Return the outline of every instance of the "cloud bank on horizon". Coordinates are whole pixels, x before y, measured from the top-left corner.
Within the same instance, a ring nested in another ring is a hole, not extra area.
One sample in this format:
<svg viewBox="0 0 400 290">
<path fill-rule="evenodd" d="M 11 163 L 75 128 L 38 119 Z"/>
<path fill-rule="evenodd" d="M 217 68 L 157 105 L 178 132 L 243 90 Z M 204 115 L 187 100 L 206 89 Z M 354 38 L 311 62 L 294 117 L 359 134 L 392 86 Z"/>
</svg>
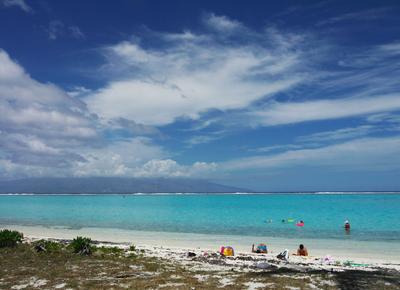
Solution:
<svg viewBox="0 0 400 290">
<path fill-rule="evenodd" d="M 0 178 L 16 178 L 36 176 L 109 176 L 206 178 L 255 189 L 288 189 L 286 182 L 290 178 L 292 187 L 307 188 L 316 178 L 321 180 L 320 186 L 335 188 L 338 179 L 351 189 L 367 184 L 375 188 L 399 188 L 398 177 L 400 170 L 400 49 L 400 22 L 395 16 L 400 6 L 385 2 L 380 7 L 352 7 L 347 12 L 338 3 L 329 15 L 325 9 L 333 3 L 311 3 L 302 7 L 286 5 L 256 4 L 271 6 L 271 15 L 258 16 L 259 26 L 240 18 L 240 13 L 213 13 L 211 8 L 192 8 L 196 18 L 181 25 L 179 18 L 169 23 L 150 23 L 151 19 L 142 19 L 130 28 L 121 29 L 116 18 L 111 17 L 106 24 L 101 16 L 103 5 L 92 19 L 97 28 L 80 19 L 71 20 L 68 16 L 73 4 L 48 2 L 44 5 L 22 0 L 1 0 L 0 6 L 0 24 L 4 26 L 16 17 L 21 20 L 15 33 L 22 36 L 30 33 L 27 28 L 35 24 L 32 36 L 36 41 L 30 51 L 17 49 L 21 44 L 0 32 L 0 88 Z M 298 16 L 315 15 L 314 11 L 326 11 L 310 22 Z M 398 25 L 387 29 L 378 25 L 383 21 Z M 376 175 L 376 180 L 365 181 L 362 175 Z M 368 37 L 357 34 L 366 27 L 370 33 Z M 169 29 L 155 29 L 151 26 L 164 25 Z M 111 33 L 106 28 L 115 25 Z"/>
</svg>

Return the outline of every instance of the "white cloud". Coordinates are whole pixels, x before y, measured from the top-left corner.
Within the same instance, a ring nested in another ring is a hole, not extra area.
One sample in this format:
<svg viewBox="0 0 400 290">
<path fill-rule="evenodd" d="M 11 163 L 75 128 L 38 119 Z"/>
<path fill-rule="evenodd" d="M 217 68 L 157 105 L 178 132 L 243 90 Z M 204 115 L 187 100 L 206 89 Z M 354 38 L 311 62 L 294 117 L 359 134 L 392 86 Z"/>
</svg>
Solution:
<svg viewBox="0 0 400 290">
<path fill-rule="evenodd" d="M 179 165 L 176 161 L 169 159 L 162 160 L 151 160 L 139 168 L 135 175 L 139 177 L 203 177 L 210 176 L 210 174 L 216 170 L 218 164 L 214 163 L 196 162 L 189 166 Z"/>
<path fill-rule="evenodd" d="M 86 37 L 85 35 L 79 27 L 74 25 L 69 26 L 65 25 L 62 21 L 58 20 L 54 20 L 50 21 L 47 28 L 45 29 L 47 33 L 50 40 L 55 40 L 64 35 L 64 36 L 68 36 L 77 39 L 85 39 Z"/>
<path fill-rule="evenodd" d="M 378 128 L 374 126 L 370 125 L 362 125 L 357 127 L 353 127 L 343 128 L 335 130 L 316 133 L 296 138 L 296 141 L 303 142 L 317 142 L 334 141 L 346 139 L 352 139 L 361 137 L 366 136 L 377 130 Z"/>
<path fill-rule="evenodd" d="M 157 158 L 162 158 L 167 155 L 160 147 L 152 144 L 149 139 L 137 137 L 131 140 L 114 142 L 105 147 L 97 148 L 89 148 L 81 150 L 81 154 L 85 159 L 84 161 L 75 163 L 71 170 L 73 175 L 78 176 L 134 176 L 138 166 L 139 167 L 150 160 Z"/>
<path fill-rule="evenodd" d="M 400 42 L 392 42 L 394 43 L 389 43 L 378 46 L 378 48 L 384 52 L 390 53 L 391 54 L 396 55 L 400 54 Z"/>
<path fill-rule="evenodd" d="M 24 11 L 29 13 L 34 11 L 33 10 L 25 1 L 26 0 L 1 0 L 0 2 L 6 7 L 10 7 L 14 6 L 18 7 Z"/>
<path fill-rule="evenodd" d="M 281 145 L 276 145 L 266 146 L 254 148 L 249 148 L 248 151 L 250 152 L 265 153 L 269 152 L 286 150 L 291 149 L 299 149 L 304 147 L 304 145 L 292 144 L 283 144 Z"/>
<path fill-rule="evenodd" d="M 382 112 L 400 110 L 400 94 L 392 94 L 390 95 L 379 96 L 364 98 L 348 98 L 328 100 L 317 100 L 301 102 L 291 102 L 283 103 L 273 102 L 267 104 L 264 109 L 255 110 L 249 113 L 253 119 L 255 124 L 264 126 L 268 126 L 297 123 L 310 121 L 336 119 Z"/>
<path fill-rule="evenodd" d="M 377 9 L 371 9 L 352 12 L 333 17 L 324 20 L 319 22 L 316 24 L 317 26 L 330 25 L 339 23 L 347 21 L 353 21 L 357 20 L 370 21 L 380 19 L 386 16 L 389 11 L 389 8 L 381 8 Z"/>
<path fill-rule="evenodd" d="M 67 167 L 76 160 L 84 159 L 73 151 L 78 146 L 82 146 L 98 139 L 98 134 L 94 122 L 87 111 L 84 103 L 71 97 L 59 88 L 51 84 L 43 84 L 32 79 L 15 61 L 11 60 L 6 52 L 0 49 L 0 133 L 1 137 L 0 144 L 0 155 L 8 159 L 10 164 L 40 165 L 46 167 Z"/>
<path fill-rule="evenodd" d="M 18 153 L 27 150 L 34 154 L 29 157 L 37 156 L 48 161 L 52 155 L 53 165 L 48 167 L 46 163 L 21 164 L 8 159 L 0 158 L 0 172 L 3 177 L 28 176 L 74 176 L 78 177 L 89 176 L 109 176 L 132 177 L 206 177 L 213 173 L 218 166 L 214 163 L 198 162 L 188 165 L 182 165 L 169 158 L 167 153 L 160 147 L 151 143 L 148 138 L 139 137 L 128 141 L 118 141 L 101 148 L 76 148 L 82 158 L 74 160 L 74 159 L 57 149 L 48 147 L 39 140 L 33 137 L 26 138 L 25 136 L 20 135 L 11 137 L 7 136 L 7 143 L 13 146 L 17 145 Z M 56 157 L 68 158 L 68 164 L 60 164 L 60 166 L 55 166 L 53 161 L 60 160 Z"/>
<path fill-rule="evenodd" d="M 76 99 L 72 98 L 55 86 L 51 84 L 42 84 L 32 79 L 19 65 L 12 61 L 4 51 L 0 50 L 0 123 L 2 130 L 9 132 L 16 132 L 23 131 L 31 133 L 35 132 L 43 136 L 52 136 L 75 138 L 82 139 L 95 137 L 96 133 L 90 120 L 87 115 L 85 104 Z"/>
<path fill-rule="evenodd" d="M 376 114 L 368 116 L 366 119 L 367 122 L 372 123 L 380 123 L 382 122 L 391 124 L 400 124 L 400 114 L 381 113 L 380 114 Z"/>
<path fill-rule="evenodd" d="M 82 31 L 78 26 L 69 26 L 68 29 L 70 30 L 71 36 L 77 39 L 85 39 L 86 37 L 84 33 Z"/>
<path fill-rule="evenodd" d="M 122 118 L 117 118 L 119 119 L 104 120 L 102 119 L 98 120 L 103 124 L 105 130 L 124 130 L 122 131 L 138 136 L 136 135 L 143 136 L 151 136 L 149 135 L 158 136 L 162 136 L 162 134 L 160 130 L 159 130 L 155 127 L 136 123 L 136 122 Z"/>
<path fill-rule="evenodd" d="M 64 24 L 60 21 L 58 20 L 54 20 L 49 23 L 47 31 L 49 39 L 54 40 L 58 38 L 63 32 L 64 28 Z"/>
<path fill-rule="evenodd" d="M 172 41 L 168 34 L 156 34 L 157 40 L 163 42 L 162 47 L 152 48 L 133 42 L 124 41 L 105 49 L 109 62 L 103 69 L 104 73 L 111 77 L 108 85 L 89 95 L 85 99 L 90 109 L 102 117 L 133 119 L 140 123 L 151 125 L 163 125 L 172 123 L 178 118 L 196 119 L 204 112 L 215 109 L 224 111 L 245 108 L 253 102 L 293 88 L 305 79 L 304 66 L 301 74 L 299 70 L 303 44 L 301 38 L 279 33 L 274 29 L 254 36 L 255 31 L 243 36 L 247 40 L 234 43 L 227 43 L 219 39 L 217 35 L 200 35 L 184 32 L 180 38 L 174 33 Z M 222 22 L 229 20 L 218 18 Z M 262 44 L 258 41 L 262 38 Z"/>
<path fill-rule="evenodd" d="M 85 104 L 53 85 L 40 83 L 31 78 L 24 70 L 3 51 L 0 51 L 0 173 L 2 177 L 47 176 L 115 176 L 138 177 L 197 177 L 215 169 L 215 164 L 211 163 L 196 162 L 189 165 L 182 165 L 171 159 L 168 152 L 145 137 L 137 137 L 126 140 L 105 140 L 100 138 L 98 130 L 127 130 L 137 135 L 150 135 L 159 134 L 158 130 L 154 127 L 138 124 L 133 121 L 120 118 L 107 121 L 93 117 L 86 109 Z M 89 93 L 86 89 L 78 88 L 79 93 Z"/>
<path fill-rule="evenodd" d="M 243 25 L 239 22 L 222 15 L 222 16 L 215 15 L 214 13 L 210 13 L 210 14 L 205 15 L 204 20 L 205 24 L 209 27 L 218 31 L 224 32 L 228 32 L 241 28 L 243 28 Z"/>
<path fill-rule="evenodd" d="M 223 137 L 223 135 L 218 136 L 216 135 L 196 135 L 192 137 L 191 137 L 187 140 L 184 142 L 186 143 L 190 146 L 209 143 L 219 139 Z"/>
<path fill-rule="evenodd" d="M 85 162 L 76 162 L 72 170 L 74 176 L 115 176 L 138 177 L 200 177 L 213 171 L 216 167 L 215 163 L 196 162 L 191 165 L 182 165 L 167 157 L 170 155 L 160 147 L 151 143 L 150 139 L 142 137 L 138 137 L 128 141 L 120 141 L 113 143 L 106 147 L 97 149 L 91 148 L 81 155 L 85 157 Z"/>
<path fill-rule="evenodd" d="M 267 155 L 262 155 L 236 159 L 218 164 L 222 170 L 231 171 L 258 169 L 269 169 L 289 167 L 300 166 L 304 168 L 311 166 L 326 166 L 332 169 L 336 168 L 342 171 L 355 170 L 361 171 L 390 170 L 400 168 L 400 137 L 389 137 L 385 138 L 371 138 L 359 139 L 343 143 L 312 149 L 308 149 L 292 150 L 277 154 Z"/>
</svg>

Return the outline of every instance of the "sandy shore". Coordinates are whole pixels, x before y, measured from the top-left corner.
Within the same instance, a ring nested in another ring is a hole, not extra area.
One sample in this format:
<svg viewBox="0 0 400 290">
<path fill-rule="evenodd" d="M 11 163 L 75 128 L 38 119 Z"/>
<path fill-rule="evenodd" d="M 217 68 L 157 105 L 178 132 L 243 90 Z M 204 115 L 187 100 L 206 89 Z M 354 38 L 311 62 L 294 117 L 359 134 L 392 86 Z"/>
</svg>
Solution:
<svg viewBox="0 0 400 290">
<path fill-rule="evenodd" d="M 297 241 L 292 239 L 232 236 L 221 236 L 198 234 L 174 233 L 136 231 L 127 230 L 102 228 L 86 228 L 74 229 L 59 227 L 27 226 L 15 225 L 2 225 L 0 227 L 21 231 L 27 237 L 31 239 L 49 238 L 58 239 L 72 239 L 77 236 L 87 236 L 96 241 L 113 243 L 125 248 L 132 244 L 146 251 L 150 256 L 171 259 L 178 261 L 185 257 L 189 251 L 196 253 L 196 257 L 206 257 L 213 253 L 217 253 L 220 246 L 227 245 L 234 247 L 236 254 L 234 258 L 226 259 L 228 265 L 253 266 L 258 262 L 270 260 L 276 260 L 275 256 L 284 249 L 288 249 L 293 254 L 300 242 L 306 245 L 309 250 L 310 257 L 298 257 L 291 255 L 289 260 L 290 264 L 311 267 L 317 267 L 318 269 L 335 267 L 340 270 L 342 268 L 352 268 L 363 269 L 382 268 L 400 270 L 400 247 L 398 243 L 336 240 L 323 240 L 313 239 Z M 251 245 L 260 242 L 268 244 L 269 254 L 263 255 L 250 253 Z M 236 257 L 252 257 L 247 261 Z M 330 256 L 329 262 L 324 260 L 326 256 Z"/>
</svg>

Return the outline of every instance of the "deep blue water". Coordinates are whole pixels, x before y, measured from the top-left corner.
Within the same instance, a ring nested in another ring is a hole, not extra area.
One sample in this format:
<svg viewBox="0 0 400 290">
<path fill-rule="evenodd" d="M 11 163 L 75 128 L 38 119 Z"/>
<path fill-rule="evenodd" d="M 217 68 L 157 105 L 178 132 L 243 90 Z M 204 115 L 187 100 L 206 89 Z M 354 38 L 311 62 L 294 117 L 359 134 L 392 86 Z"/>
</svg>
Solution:
<svg viewBox="0 0 400 290">
<path fill-rule="evenodd" d="M 400 195 L 396 194 L 308 195 L 272 195 L 160 195 L 154 196 L 142 195 L 138 196 L 130 195 L 64 195 L 60 196 L 50 195 L 41 196 L 35 195 L 0 195 L 0 224 L 11 224 L 76 227 L 102 227 L 152 231 L 263 236 L 294 238 L 326 238 L 386 241 L 400 241 Z M 297 227 L 292 223 L 282 223 L 281 219 L 303 220 L 306 225 L 302 228 Z M 346 234 L 343 228 L 344 219 L 349 219 L 352 226 L 350 234 Z"/>
</svg>

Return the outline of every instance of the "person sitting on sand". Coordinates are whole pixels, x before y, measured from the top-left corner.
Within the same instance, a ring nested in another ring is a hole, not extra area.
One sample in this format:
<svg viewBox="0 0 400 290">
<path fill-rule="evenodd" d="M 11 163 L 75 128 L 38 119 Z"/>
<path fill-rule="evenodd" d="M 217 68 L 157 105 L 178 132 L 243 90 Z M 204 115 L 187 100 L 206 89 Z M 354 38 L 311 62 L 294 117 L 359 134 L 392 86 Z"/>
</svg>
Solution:
<svg viewBox="0 0 400 290">
<path fill-rule="evenodd" d="M 261 243 L 259 245 L 258 243 L 256 250 L 253 243 L 252 247 L 252 253 L 268 253 L 267 246 L 265 244 Z"/>
<path fill-rule="evenodd" d="M 303 244 L 300 244 L 298 249 L 297 251 L 297 255 L 300 256 L 308 256 L 308 252 L 306 246 L 305 248 Z"/>
</svg>

